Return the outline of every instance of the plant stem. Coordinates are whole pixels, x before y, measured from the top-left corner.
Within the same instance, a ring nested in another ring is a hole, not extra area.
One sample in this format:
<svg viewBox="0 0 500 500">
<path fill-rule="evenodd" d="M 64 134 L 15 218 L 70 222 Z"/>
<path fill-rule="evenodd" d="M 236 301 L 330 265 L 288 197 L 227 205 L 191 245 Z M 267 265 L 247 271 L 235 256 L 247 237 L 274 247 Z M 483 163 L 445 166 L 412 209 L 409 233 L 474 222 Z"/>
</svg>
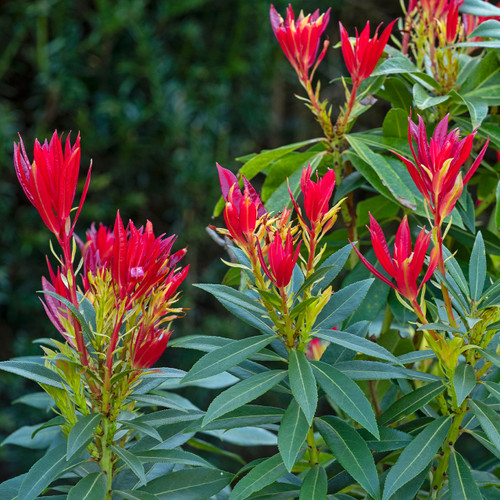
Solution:
<svg viewBox="0 0 500 500">
<path fill-rule="evenodd" d="M 101 445 L 101 454 L 99 462 L 99 466 L 106 477 L 107 487 L 106 494 L 103 500 L 111 500 L 112 498 L 113 465 L 113 454 L 110 447 L 112 440 L 112 436 L 110 436 L 112 429 L 111 423 L 104 414 L 101 422 L 102 434 L 99 438 Z"/>
<path fill-rule="evenodd" d="M 309 463 L 312 468 L 319 463 L 319 455 L 314 436 L 313 423 L 308 431 L 307 438 L 307 442 L 309 450 Z"/>
</svg>

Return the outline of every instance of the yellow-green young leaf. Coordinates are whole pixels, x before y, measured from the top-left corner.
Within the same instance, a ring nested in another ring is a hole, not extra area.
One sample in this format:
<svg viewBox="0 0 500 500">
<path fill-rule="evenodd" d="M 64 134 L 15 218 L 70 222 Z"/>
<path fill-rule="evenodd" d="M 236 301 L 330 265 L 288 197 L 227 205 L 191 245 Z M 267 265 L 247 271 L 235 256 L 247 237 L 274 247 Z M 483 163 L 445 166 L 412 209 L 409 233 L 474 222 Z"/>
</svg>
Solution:
<svg viewBox="0 0 500 500">
<path fill-rule="evenodd" d="M 387 500 L 398 490 L 425 469 L 427 468 L 442 444 L 451 426 L 451 417 L 444 416 L 435 420 L 431 423 L 413 439 L 403 451 L 396 462 L 389 471 L 386 478 L 383 495 L 383 500 Z"/>
<path fill-rule="evenodd" d="M 450 498 L 454 500 L 480 500 L 483 498 L 469 467 L 461 455 L 458 452 L 454 451 L 451 453 L 448 471 L 449 480 Z"/>
<path fill-rule="evenodd" d="M 67 458 L 70 459 L 74 454 L 80 450 L 90 442 L 93 436 L 93 434 L 98 425 L 101 420 L 102 416 L 100 413 L 94 413 L 80 418 L 72 428 L 68 436 L 67 443 Z"/>
<path fill-rule="evenodd" d="M 185 383 L 203 379 L 221 373 L 247 359 L 270 343 L 277 336 L 265 335 L 267 336 L 260 335 L 256 337 L 252 337 L 237 341 L 231 343 L 206 354 L 194 364 L 192 368 L 182 380 L 181 383 Z"/>
<path fill-rule="evenodd" d="M 292 393 L 295 399 L 301 408 L 310 426 L 316 410 L 318 398 L 317 391 L 316 381 L 312 372 L 311 366 L 303 353 L 293 348 L 290 353 L 289 368 L 289 376 Z"/>
<path fill-rule="evenodd" d="M 288 471 L 290 472 L 295 462 L 299 452 L 305 441 L 309 428 L 309 424 L 296 400 L 292 399 L 283 417 L 279 428 L 278 437 L 278 447 L 284 463 Z"/>
<path fill-rule="evenodd" d="M 333 453 L 338 461 L 344 468 L 367 492 L 372 497 L 378 500 L 380 497 L 380 489 L 378 476 L 373 457 L 366 443 L 361 437 L 357 431 L 339 418 L 330 416 L 327 416 L 320 419 L 316 419 L 315 424 L 326 443 Z"/>
<path fill-rule="evenodd" d="M 330 398 L 348 415 L 364 427 L 375 437 L 379 439 L 379 433 L 377 424 L 373 410 L 370 403 L 358 385 L 347 376 L 335 368 L 325 363 L 318 361 L 312 363 L 316 378 L 321 387 Z"/>
<path fill-rule="evenodd" d="M 244 478 L 239 481 L 233 489 L 228 500 L 243 500 L 249 497 L 252 493 L 260 490 L 266 486 L 274 482 L 286 473 L 286 468 L 279 453 L 261 462 L 250 471 Z"/>
<path fill-rule="evenodd" d="M 457 405 L 461 405 L 461 404 L 474 388 L 476 384 L 476 374 L 474 368 L 470 365 L 466 363 L 463 363 L 458 365 L 454 374 L 453 379 L 453 387 L 454 387 L 457 399 Z"/>
<path fill-rule="evenodd" d="M 101 472 L 96 472 L 83 477 L 68 493 L 67 500 L 102 500 L 105 496 L 107 489 L 106 476 Z"/>
<path fill-rule="evenodd" d="M 470 400 L 469 404 L 474 414 L 488 437 L 497 450 L 500 451 L 500 415 L 483 402 L 479 401 Z"/>
<path fill-rule="evenodd" d="M 326 471 L 321 465 L 316 465 L 308 470 L 304 478 L 300 493 L 299 500 L 324 500 L 326 497 L 328 484 Z"/>
<path fill-rule="evenodd" d="M 223 415 L 255 399 L 268 391 L 285 378 L 287 372 L 282 370 L 269 370 L 252 376 L 236 384 L 220 394 L 214 399 L 208 408 L 202 424 L 203 426 Z"/>
<path fill-rule="evenodd" d="M 415 390 L 405 395 L 394 403 L 382 413 L 378 420 L 379 425 L 387 425 L 404 417 L 413 413 L 434 399 L 439 394 L 444 391 L 445 387 L 443 383 L 438 381 Z"/>
<path fill-rule="evenodd" d="M 232 474 L 218 469 L 209 469 L 197 467 L 197 468 L 179 470 L 165 475 L 150 481 L 147 486 L 137 491 L 153 494 L 158 499 L 186 499 L 210 498 L 215 495 L 229 484 L 233 476 Z"/>
</svg>

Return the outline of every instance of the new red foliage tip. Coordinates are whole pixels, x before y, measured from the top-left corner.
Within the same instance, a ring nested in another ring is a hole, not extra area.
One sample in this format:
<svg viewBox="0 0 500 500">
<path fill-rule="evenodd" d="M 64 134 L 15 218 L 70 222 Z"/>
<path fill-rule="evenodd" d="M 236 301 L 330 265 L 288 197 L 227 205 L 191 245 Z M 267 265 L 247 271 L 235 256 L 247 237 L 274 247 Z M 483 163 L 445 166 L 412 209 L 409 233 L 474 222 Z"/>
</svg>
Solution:
<svg viewBox="0 0 500 500">
<path fill-rule="evenodd" d="M 363 80 L 370 76 L 379 60 L 389 39 L 394 23 L 398 20 L 396 19 L 387 26 L 378 39 L 378 32 L 380 25 L 376 28 L 374 36 L 370 40 L 370 25 L 368 21 L 360 35 L 356 29 L 356 39 L 354 49 L 351 43 L 347 32 L 341 23 L 339 23 L 340 27 L 342 52 L 345 64 L 351 76 L 353 87 L 357 89 Z"/>
<path fill-rule="evenodd" d="M 295 21 L 294 11 L 289 3 L 285 20 L 281 16 L 276 10 L 272 4 L 270 8 L 270 18 L 273 31 L 281 47 L 287 58 L 297 73 L 302 82 L 308 81 L 313 75 L 316 68 L 325 56 L 329 44 L 328 40 L 324 40 L 322 50 L 318 58 L 318 52 L 320 45 L 320 39 L 329 21 L 330 7 L 324 14 L 319 14 L 319 9 L 312 14 L 304 15 L 302 10 Z M 309 71 L 314 63 L 314 68 L 309 76 Z"/>
<path fill-rule="evenodd" d="M 60 242 L 69 241 L 73 233 L 74 226 L 82 208 L 87 192 L 90 180 L 91 167 L 89 167 L 86 181 L 77 211 L 72 224 L 70 218 L 70 213 L 72 209 L 77 187 L 80 163 L 80 135 L 72 146 L 68 135 L 63 152 L 60 136 L 55 131 L 50 141 L 45 140 L 42 146 L 36 139 L 34 147 L 34 161 L 30 164 L 21 136 L 19 144 L 14 143 L 14 163 L 17 176 L 25 194 L 38 211 L 42 219 L 51 232 L 55 234 Z"/>
<path fill-rule="evenodd" d="M 458 127 L 448 133 L 448 114 L 438 124 L 432 137 L 428 140 L 424 120 L 419 116 L 418 126 L 409 118 L 408 140 L 414 158 L 413 162 L 399 154 L 395 153 L 405 164 L 415 184 L 424 197 L 434 218 L 434 223 L 436 227 L 440 226 L 444 217 L 450 214 L 463 190 L 463 186 L 469 181 L 481 162 L 488 146 L 489 138 L 462 180 L 460 168 L 470 156 L 476 131 L 461 139 Z"/>
<path fill-rule="evenodd" d="M 380 264 L 390 277 L 396 280 L 395 284 L 371 264 L 359 251 L 353 244 L 354 249 L 367 268 L 377 277 L 393 288 L 415 305 L 417 297 L 423 284 L 430 279 L 438 263 L 438 252 L 433 249 L 427 271 L 418 287 L 417 280 L 421 273 L 431 238 L 431 233 L 426 233 L 425 228 L 421 229 L 412 252 L 411 235 L 406 215 L 403 219 L 396 234 L 393 254 L 391 258 L 384 234 L 380 226 L 370 213 L 370 227 L 366 226 L 370 232 L 373 249 Z"/>
</svg>

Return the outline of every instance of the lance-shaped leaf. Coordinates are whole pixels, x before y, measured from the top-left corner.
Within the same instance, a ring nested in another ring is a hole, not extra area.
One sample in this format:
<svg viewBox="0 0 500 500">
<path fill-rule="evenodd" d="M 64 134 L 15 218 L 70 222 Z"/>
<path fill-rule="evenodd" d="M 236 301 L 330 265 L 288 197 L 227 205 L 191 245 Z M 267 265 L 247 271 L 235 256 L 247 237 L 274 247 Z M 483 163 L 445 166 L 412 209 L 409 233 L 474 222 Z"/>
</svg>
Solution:
<svg viewBox="0 0 500 500">
<path fill-rule="evenodd" d="M 387 500 L 398 490 L 426 468 L 427 468 L 442 444 L 451 426 L 451 417 L 445 416 L 435 420 L 414 438 L 403 451 L 396 462 L 389 471 L 386 478 L 383 495 L 383 500 Z"/>
<path fill-rule="evenodd" d="M 80 418 L 72 428 L 68 436 L 67 445 L 67 458 L 69 459 L 77 452 L 91 441 L 93 434 L 96 428 L 101 420 L 102 416 L 100 413 L 94 413 Z"/>
<path fill-rule="evenodd" d="M 68 493 L 67 500 L 101 500 L 106 496 L 107 489 L 106 476 L 101 472 L 95 472 L 83 477 Z"/>
<path fill-rule="evenodd" d="M 331 255 L 324 260 L 318 270 L 319 272 L 323 269 L 328 269 L 328 271 L 323 275 L 321 280 L 314 285 L 312 289 L 312 293 L 315 294 L 324 289 L 332 282 L 342 269 L 352 250 L 352 246 L 348 244 Z"/>
<path fill-rule="evenodd" d="M 220 394 L 213 400 L 209 407 L 201 425 L 205 425 L 219 417 L 257 398 L 269 390 L 284 379 L 287 373 L 286 371 L 278 370 L 271 370 L 254 375 L 236 384 Z"/>
<path fill-rule="evenodd" d="M 18 499 L 29 500 L 34 500 L 47 487 L 66 470 L 71 468 L 75 465 L 77 460 L 75 458 L 69 461 L 66 460 L 66 442 L 50 450 L 39 460 L 34 464 L 26 475 L 18 491 Z"/>
<path fill-rule="evenodd" d="M 331 330 L 319 330 L 314 333 L 314 336 L 357 352 L 380 359 L 383 359 L 392 363 L 401 364 L 400 362 L 393 354 L 383 347 L 366 339 L 345 331 Z"/>
<path fill-rule="evenodd" d="M 356 310 L 364 299 L 374 279 L 370 278 L 347 286 L 333 294 L 328 303 L 319 315 L 316 322 L 316 328 L 323 329 L 330 329 L 336 326 Z"/>
<path fill-rule="evenodd" d="M 326 471 L 321 465 L 316 465 L 308 470 L 304 478 L 300 493 L 299 500 L 324 500 L 326 497 L 328 484 Z"/>
<path fill-rule="evenodd" d="M 475 480 L 469 467 L 461 455 L 457 451 L 452 451 L 450 458 L 448 472 L 449 480 L 450 498 L 454 500 L 480 500 L 483 498 L 480 492 Z"/>
<path fill-rule="evenodd" d="M 142 492 L 146 492 L 155 495 L 155 498 L 174 499 L 182 500 L 204 498 L 210 498 L 227 486 L 232 479 L 233 475 L 227 472 L 216 469 L 198 468 L 179 470 L 149 481 L 148 485 L 137 491 Z"/>
<path fill-rule="evenodd" d="M 260 490 L 266 486 L 274 482 L 286 473 L 286 469 L 281 456 L 279 453 L 261 462 L 256 466 L 242 479 L 238 482 L 229 496 L 229 500 L 243 500 L 249 497 L 252 493 Z"/>
<path fill-rule="evenodd" d="M 474 414 L 479 421 L 479 423 L 494 446 L 500 451 L 500 417 L 497 412 L 496 412 L 487 405 L 480 401 L 470 400 L 469 404 Z"/>
<path fill-rule="evenodd" d="M 290 386 L 294 397 L 300 406 L 310 426 L 316 410 L 318 398 L 317 391 L 316 381 L 312 372 L 311 366 L 303 353 L 293 348 L 290 353 L 289 372 Z"/>
<path fill-rule="evenodd" d="M 487 389 L 493 397 L 494 396 L 500 403 L 500 384 L 498 383 L 493 382 L 489 381 L 484 381 L 483 384 Z"/>
<path fill-rule="evenodd" d="M 278 437 L 278 447 L 284 463 L 288 471 L 290 472 L 296 460 L 300 450 L 305 441 L 309 428 L 309 424 L 296 400 L 292 399 L 283 417 L 279 428 Z"/>
<path fill-rule="evenodd" d="M 147 480 L 145 474 L 144 467 L 140 460 L 132 453 L 126 449 L 119 446 L 111 446 L 111 448 L 116 455 L 125 463 L 138 478 L 142 484 L 146 484 Z"/>
<path fill-rule="evenodd" d="M 19 375 L 39 383 L 58 388 L 63 388 L 60 376 L 56 373 L 43 365 L 32 361 L 18 360 L 13 360 L 7 361 L 0 362 L 0 370 L 2 370 Z"/>
<path fill-rule="evenodd" d="M 379 433 L 374 413 L 370 403 L 366 398 L 363 392 L 354 381 L 340 371 L 323 362 L 317 361 L 312 363 L 316 378 L 321 387 L 330 398 L 348 415 L 369 431 L 374 436 L 379 439 Z"/>
<path fill-rule="evenodd" d="M 367 492 L 372 497 L 376 499 L 380 499 L 380 489 L 378 476 L 373 457 L 366 443 L 356 431 L 356 430 L 337 417 L 327 416 L 316 420 L 316 425 L 327 445 L 332 451 L 339 462 L 345 469 Z"/>
<path fill-rule="evenodd" d="M 193 453 L 178 449 L 154 449 L 152 450 L 139 451 L 133 454 L 143 463 L 170 463 L 193 466 L 199 466 L 208 468 L 212 468 L 211 464 L 202 458 Z"/>
<path fill-rule="evenodd" d="M 395 402 L 381 414 L 378 420 L 379 425 L 387 425 L 404 417 L 413 413 L 434 399 L 438 395 L 444 391 L 445 387 L 441 381 L 432 383 L 408 393 Z"/>
<path fill-rule="evenodd" d="M 267 345 L 277 337 L 269 335 L 265 336 L 260 336 L 248 338 L 234 342 L 208 353 L 196 362 L 186 376 L 182 379 L 182 383 L 186 383 L 207 378 L 214 375 L 221 373 L 247 359 Z"/>
<path fill-rule="evenodd" d="M 474 388 L 476 384 L 476 374 L 474 368 L 470 365 L 466 363 L 458 364 L 453 377 L 453 387 L 454 387 L 457 399 L 457 405 L 461 405 L 461 404 Z"/>
<path fill-rule="evenodd" d="M 480 230 L 477 234 L 469 262 L 469 277 L 471 296 L 472 300 L 478 301 L 482 293 L 486 276 L 486 259 L 484 243 Z"/>
</svg>

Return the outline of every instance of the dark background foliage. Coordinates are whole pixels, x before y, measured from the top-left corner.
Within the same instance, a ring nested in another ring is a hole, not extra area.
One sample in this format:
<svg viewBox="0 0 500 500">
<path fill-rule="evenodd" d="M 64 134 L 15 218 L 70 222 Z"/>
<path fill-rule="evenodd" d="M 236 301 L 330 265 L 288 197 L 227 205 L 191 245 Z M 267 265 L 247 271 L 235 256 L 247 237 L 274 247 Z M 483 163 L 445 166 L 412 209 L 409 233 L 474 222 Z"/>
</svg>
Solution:
<svg viewBox="0 0 500 500">
<path fill-rule="evenodd" d="M 191 308 L 184 320 L 175 323 L 175 335 L 202 333 L 237 337 L 244 327 L 206 295 L 189 285 L 198 282 L 220 282 L 225 272 L 220 260 L 223 250 L 204 231 L 220 193 L 214 161 L 235 171 L 238 167 L 235 157 L 319 135 L 319 129 L 303 105 L 292 96 L 302 91 L 273 34 L 268 20 L 269 0 L 94 0 L 49 0 L 2 2 L 0 10 L 0 209 L 2 228 L 0 232 L 0 317 L 1 361 L 14 356 L 39 355 L 40 346 L 31 342 L 37 338 L 55 335 L 35 292 L 40 289 L 40 276 L 46 273 L 45 254 L 49 254 L 48 231 L 18 185 L 12 162 L 12 143 L 20 131 L 31 159 L 33 139 L 50 137 L 54 129 L 82 137 L 82 171 L 86 173 L 91 158 L 93 163 L 91 188 L 76 230 L 82 236 L 92 221 L 111 225 L 118 208 L 126 221 L 131 217 L 138 226 L 151 219 L 157 233 L 178 234 L 177 248 L 188 245 L 187 263 L 191 265 L 189 280 L 184 286 L 182 305 Z M 302 7 L 306 13 L 333 7 L 327 33 L 333 45 L 338 42 L 338 19 L 349 29 L 362 27 L 368 18 L 373 26 L 401 15 L 398 2 L 306 0 L 294 3 L 296 14 Z M 2 373 L 0 377 L 0 440 L 21 425 L 33 425 L 50 416 L 12 401 L 37 388 L 22 378 Z M 0 481 L 24 471 L 34 462 L 33 452 L 12 446 L 0 447 Z M 331 50 L 317 73 L 324 85 L 342 74 L 340 50 Z M 188 369 L 195 358 L 184 350 L 168 349 L 159 364 Z M 380 124 L 384 108 L 381 103 L 363 117 L 358 126 Z M 339 82 L 327 90 L 335 108 L 342 103 L 343 90 Z M 192 392 L 187 394 L 205 409 L 211 396 L 208 391 Z M 275 6 L 284 15 L 287 2 L 275 1 Z"/>
</svg>

